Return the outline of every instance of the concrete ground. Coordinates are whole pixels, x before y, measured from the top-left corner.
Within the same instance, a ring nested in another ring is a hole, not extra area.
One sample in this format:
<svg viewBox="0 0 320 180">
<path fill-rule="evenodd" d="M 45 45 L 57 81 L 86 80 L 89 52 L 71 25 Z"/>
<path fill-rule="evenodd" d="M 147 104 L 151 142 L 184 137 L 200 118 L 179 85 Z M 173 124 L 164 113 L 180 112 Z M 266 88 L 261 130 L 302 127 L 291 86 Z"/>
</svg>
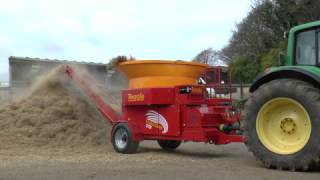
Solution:
<svg viewBox="0 0 320 180">
<path fill-rule="evenodd" d="M 89 148 L 68 150 L 66 149 L 25 149 L 23 148 L 14 150 L 10 149 L 0 149 L 0 180 L 104 180 L 108 179 L 117 180 L 130 179 L 135 180 L 147 179 L 162 180 L 168 179 L 195 180 L 205 179 L 216 180 L 299 180 L 305 179 L 312 180 L 320 179 L 320 170 L 316 169 L 310 172 L 290 172 L 266 169 L 249 153 L 243 144 L 233 144 L 220 146 L 198 143 L 183 143 L 176 152 L 165 152 L 159 148 L 155 142 L 142 142 L 138 154 L 126 155 L 114 153 L 110 146 L 96 149 Z"/>
</svg>

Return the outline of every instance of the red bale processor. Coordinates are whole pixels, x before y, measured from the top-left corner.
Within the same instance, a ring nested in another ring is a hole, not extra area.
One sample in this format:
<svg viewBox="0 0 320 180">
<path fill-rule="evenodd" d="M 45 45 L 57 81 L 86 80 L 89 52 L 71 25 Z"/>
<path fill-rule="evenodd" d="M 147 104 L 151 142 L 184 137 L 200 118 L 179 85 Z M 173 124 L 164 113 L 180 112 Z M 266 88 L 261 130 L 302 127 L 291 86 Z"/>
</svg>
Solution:
<svg viewBox="0 0 320 180">
<path fill-rule="evenodd" d="M 223 67 L 211 67 L 204 64 L 189 62 L 148 60 L 150 61 L 129 61 L 118 64 L 118 69 L 125 74 L 129 82 L 129 88 L 122 91 L 122 114 L 118 115 L 111 107 L 102 100 L 104 99 L 92 91 L 89 86 L 90 82 L 82 79 L 70 66 L 66 65 L 66 71 L 69 77 L 76 81 L 86 95 L 92 99 L 103 116 L 111 122 L 113 126 L 111 134 L 111 140 L 115 150 L 120 153 L 135 153 L 141 140 L 157 140 L 160 146 L 164 149 L 175 149 L 183 142 L 192 141 L 218 144 L 226 144 L 232 142 L 243 142 L 243 138 L 239 124 L 240 112 L 235 111 L 232 105 L 232 94 L 231 79 L 228 71 Z"/>
</svg>

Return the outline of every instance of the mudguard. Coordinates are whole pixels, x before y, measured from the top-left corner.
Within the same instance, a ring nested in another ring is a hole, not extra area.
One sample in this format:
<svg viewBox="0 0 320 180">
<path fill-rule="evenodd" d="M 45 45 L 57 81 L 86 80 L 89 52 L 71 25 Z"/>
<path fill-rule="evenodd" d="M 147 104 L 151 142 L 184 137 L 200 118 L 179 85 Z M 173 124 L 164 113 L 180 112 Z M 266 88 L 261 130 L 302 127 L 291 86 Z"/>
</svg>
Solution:
<svg viewBox="0 0 320 180">
<path fill-rule="evenodd" d="M 249 90 L 251 93 L 258 89 L 260 86 L 273 80 L 278 79 L 282 79 L 286 78 L 291 79 L 296 79 L 304 81 L 312 84 L 317 87 L 320 87 L 320 74 L 318 75 L 315 73 L 303 67 L 296 67 L 288 66 L 290 67 L 286 67 L 276 68 L 267 72 L 266 73 L 259 76 L 257 78 L 251 86 Z"/>
</svg>

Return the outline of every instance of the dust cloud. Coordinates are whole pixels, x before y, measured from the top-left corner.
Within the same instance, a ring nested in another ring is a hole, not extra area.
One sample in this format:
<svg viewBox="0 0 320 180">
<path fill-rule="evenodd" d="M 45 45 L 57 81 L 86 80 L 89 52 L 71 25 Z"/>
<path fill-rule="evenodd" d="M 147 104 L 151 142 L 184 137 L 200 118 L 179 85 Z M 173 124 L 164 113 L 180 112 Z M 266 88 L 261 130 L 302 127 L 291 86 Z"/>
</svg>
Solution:
<svg viewBox="0 0 320 180">
<path fill-rule="evenodd" d="M 110 138 L 109 136 L 111 127 L 108 123 L 99 113 L 92 102 L 81 93 L 81 92 L 62 70 L 64 69 L 60 67 L 55 69 L 43 77 L 37 80 L 32 87 L 30 95 L 0 109 L 0 148 L 6 148 L 26 146 L 39 147 L 64 147 L 97 146 L 109 144 Z"/>
</svg>

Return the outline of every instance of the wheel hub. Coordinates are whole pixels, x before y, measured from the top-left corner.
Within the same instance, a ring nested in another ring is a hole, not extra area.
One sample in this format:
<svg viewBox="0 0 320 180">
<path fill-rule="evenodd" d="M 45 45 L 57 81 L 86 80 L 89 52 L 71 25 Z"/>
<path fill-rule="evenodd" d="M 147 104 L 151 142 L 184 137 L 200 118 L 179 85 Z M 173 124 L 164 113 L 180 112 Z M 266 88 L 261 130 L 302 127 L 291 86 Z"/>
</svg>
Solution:
<svg viewBox="0 0 320 180">
<path fill-rule="evenodd" d="M 126 131 L 123 129 L 121 128 L 117 130 L 115 134 L 115 142 L 116 146 L 120 149 L 124 149 L 127 145 L 128 141 L 128 135 Z"/>
<path fill-rule="evenodd" d="M 295 133 L 296 129 L 296 124 L 292 118 L 285 118 L 281 121 L 280 126 L 280 127 L 283 133 L 291 135 L 289 134 L 291 134 Z"/>
</svg>

